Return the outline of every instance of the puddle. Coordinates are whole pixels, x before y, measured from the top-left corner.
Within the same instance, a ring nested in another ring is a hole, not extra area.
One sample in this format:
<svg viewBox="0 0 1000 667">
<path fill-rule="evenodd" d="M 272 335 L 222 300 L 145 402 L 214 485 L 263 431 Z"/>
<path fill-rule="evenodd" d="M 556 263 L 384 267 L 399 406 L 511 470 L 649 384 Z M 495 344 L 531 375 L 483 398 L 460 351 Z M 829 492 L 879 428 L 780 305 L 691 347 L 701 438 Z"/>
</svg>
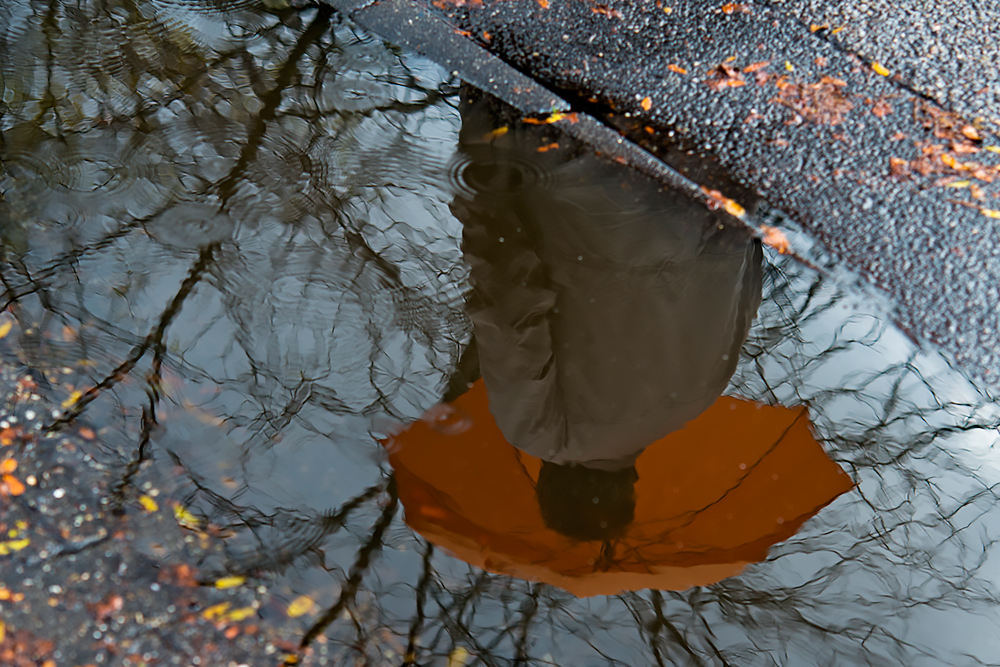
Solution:
<svg viewBox="0 0 1000 667">
<path fill-rule="evenodd" d="M 886 319 L 878 303 L 760 244 L 740 228 L 559 135 L 557 124 L 528 124 L 425 61 L 399 53 L 323 11 L 264 10 L 237 4 L 54 4 L 5 7 L 2 205 L 3 285 L 0 357 L 33 396 L 3 407 L 5 428 L 38 431 L 38 445 L 73 442 L 96 472 L 109 533 L 128 522 L 136 554 L 162 571 L 185 564 L 201 582 L 225 582 L 253 597 L 248 618 L 196 607 L 193 615 L 266 636 L 267 651 L 250 664 L 740 664 L 986 664 L 999 651 L 995 556 L 998 405 L 934 352 L 919 349 Z M 21 588 L 44 557 L 30 547 L 7 554 L 6 587 Z M 51 489 L 40 479 L 5 507 L 45 514 Z M 116 664 L 114 653 L 67 639 L 63 653 Z M 0 601 L 8 627 L 29 624 L 17 607 Z"/>
</svg>

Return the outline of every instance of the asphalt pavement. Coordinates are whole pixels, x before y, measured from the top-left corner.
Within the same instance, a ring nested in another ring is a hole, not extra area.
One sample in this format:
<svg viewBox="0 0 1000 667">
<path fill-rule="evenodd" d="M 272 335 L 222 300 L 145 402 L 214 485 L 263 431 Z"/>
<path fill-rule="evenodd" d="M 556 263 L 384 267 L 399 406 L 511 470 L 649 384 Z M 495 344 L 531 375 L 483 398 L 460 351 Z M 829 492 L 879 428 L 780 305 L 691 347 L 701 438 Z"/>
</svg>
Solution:
<svg viewBox="0 0 1000 667">
<path fill-rule="evenodd" d="M 363 26 L 414 49 L 514 97 L 522 91 L 518 76 L 526 77 L 639 144 L 671 159 L 690 153 L 706 156 L 735 183 L 714 200 L 749 204 L 756 194 L 782 210 L 812 235 L 837 262 L 887 296 L 898 324 L 916 339 L 934 344 L 974 377 L 993 387 L 1000 386 L 1000 308 L 1000 187 L 1000 150 L 996 45 L 990 38 L 1000 15 L 995 2 L 958 7 L 947 4 L 840 3 L 798 0 L 769 3 L 549 0 L 438 0 L 429 4 L 398 0 L 356 5 L 340 0 L 336 3 Z M 457 35 L 466 51 L 494 56 L 516 70 L 510 81 L 449 55 Z M 437 20 L 413 23 L 415 13 Z M 700 176 L 677 165 L 696 184 Z M 569 127 L 576 118 L 556 120 Z"/>
</svg>

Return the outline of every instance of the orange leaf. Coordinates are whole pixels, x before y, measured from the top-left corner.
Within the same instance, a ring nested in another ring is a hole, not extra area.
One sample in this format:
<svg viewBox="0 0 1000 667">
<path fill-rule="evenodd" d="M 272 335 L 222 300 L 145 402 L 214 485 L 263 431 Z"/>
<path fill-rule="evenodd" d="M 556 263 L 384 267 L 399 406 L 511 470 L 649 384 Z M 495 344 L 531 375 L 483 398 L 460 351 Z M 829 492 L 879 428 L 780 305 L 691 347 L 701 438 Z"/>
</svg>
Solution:
<svg viewBox="0 0 1000 667">
<path fill-rule="evenodd" d="M 770 65 L 770 61 L 759 61 L 761 62 L 756 62 L 744 67 L 742 71 L 745 73 L 752 73 L 762 69 Z"/>
<path fill-rule="evenodd" d="M 787 254 L 791 252 L 791 246 L 785 234 L 780 229 L 765 225 L 761 225 L 760 230 L 762 233 L 762 241 L 767 245 L 775 249 L 781 254 Z"/>
<path fill-rule="evenodd" d="M 641 102 L 641 106 L 644 111 L 649 111 L 652 106 L 652 102 L 650 97 L 645 97 Z"/>
<path fill-rule="evenodd" d="M 26 491 L 24 484 L 14 477 L 9 475 L 3 475 L 3 482 L 11 496 L 20 496 Z"/>
<path fill-rule="evenodd" d="M 684 68 L 674 64 L 668 64 L 667 67 L 670 71 L 680 74 L 687 74 L 689 71 Z"/>
<path fill-rule="evenodd" d="M 8 458 L 0 462 L 0 473 L 6 474 L 13 473 L 17 468 L 17 464 L 16 460 Z"/>
</svg>

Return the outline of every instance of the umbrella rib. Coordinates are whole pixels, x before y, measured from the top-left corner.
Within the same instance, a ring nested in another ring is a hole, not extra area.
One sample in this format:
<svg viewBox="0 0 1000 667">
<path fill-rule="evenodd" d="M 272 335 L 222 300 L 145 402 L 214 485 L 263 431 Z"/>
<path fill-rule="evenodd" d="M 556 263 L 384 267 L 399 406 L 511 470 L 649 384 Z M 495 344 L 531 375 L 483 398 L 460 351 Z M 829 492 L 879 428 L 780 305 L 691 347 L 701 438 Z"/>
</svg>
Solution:
<svg viewBox="0 0 1000 667">
<path fill-rule="evenodd" d="M 804 408 L 782 433 L 772 446 L 758 458 L 734 484 L 723 492 L 720 496 L 700 509 L 691 511 L 691 516 L 682 524 L 668 531 L 667 534 L 686 527 L 692 523 L 701 513 L 723 501 L 727 496 L 738 488 L 749 476 L 768 456 L 774 452 L 791 430 L 806 413 Z"/>
</svg>

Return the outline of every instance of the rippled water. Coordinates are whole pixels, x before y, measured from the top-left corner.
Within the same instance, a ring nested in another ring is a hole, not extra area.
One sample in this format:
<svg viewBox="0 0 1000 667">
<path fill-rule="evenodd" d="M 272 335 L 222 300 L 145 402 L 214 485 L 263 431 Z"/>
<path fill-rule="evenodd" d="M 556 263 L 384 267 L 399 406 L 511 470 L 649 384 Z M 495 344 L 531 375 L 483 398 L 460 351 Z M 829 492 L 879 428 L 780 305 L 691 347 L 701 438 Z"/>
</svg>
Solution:
<svg viewBox="0 0 1000 667">
<path fill-rule="evenodd" d="M 251 2 L 52 2 L 3 3 L 2 217 L 3 359 L 33 376 L 58 411 L 44 425 L 66 432 L 90 428 L 100 436 L 84 445 L 120 492 L 112 501 L 128 514 L 150 487 L 216 528 L 224 547 L 194 565 L 213 576 L 244 575 L 286 600 L 308 594 L 317 608 L 297 621 L 296 641 L 325 650 L 304 657 L 311 664 L 451 664 L 934 665 L 994 664 L 1000 651 L 996 558 L 999 406 L 933 351 L 918 349 L 871 300 L 770 250 L 707 212 L 561 136 L 553 126 L 526 124 L 511 111 L 484 101 L 434 66 L 359 32 L 328 10 L 271 8 Z M 631 527 L 575 541 L 541 520 L 540 470 L 555 464 L 618 473 L 634 465 L 639 480 L 599 488 L 635 500 Z M 777 487 L 749 492 L 748 475 L 718 472 L 769 456 L 745 421 L 729 424 L 713 409 L 754 404 L 812 424 L 811 463 L 790 464 Z M 588 574 L 630 571 L 637 578 L 586 591 L 542 559 L 503 551 L 502 540 L 533 531 L 560 553 L 589 548 Z M 639 547 L 627 531 L 715 506 L 734 492 L 740 499 L 694 556 L 673 528 L 646 529 Z M 523 467 L 517 475 L 467 451 L 488 438 L 494 455 Z M 773 505 L 800 486 L 813 494 L 785 519 Z M 755 552 L 716 554 L 742 544 L 755 521 L 764 523 Z M 716 434 L 701 440 L 678 427 L 690 421 Z M 648 499 L 670 487 L 688 504 Z M 289 621 L 265 605 L 262 624 Z M 851 478 L 820 493 L 818 479 Z M 153 561 L 171 557 L 150 546 Z M 652 554 L 671 539 L 670 554 Z"/>
</svg>

